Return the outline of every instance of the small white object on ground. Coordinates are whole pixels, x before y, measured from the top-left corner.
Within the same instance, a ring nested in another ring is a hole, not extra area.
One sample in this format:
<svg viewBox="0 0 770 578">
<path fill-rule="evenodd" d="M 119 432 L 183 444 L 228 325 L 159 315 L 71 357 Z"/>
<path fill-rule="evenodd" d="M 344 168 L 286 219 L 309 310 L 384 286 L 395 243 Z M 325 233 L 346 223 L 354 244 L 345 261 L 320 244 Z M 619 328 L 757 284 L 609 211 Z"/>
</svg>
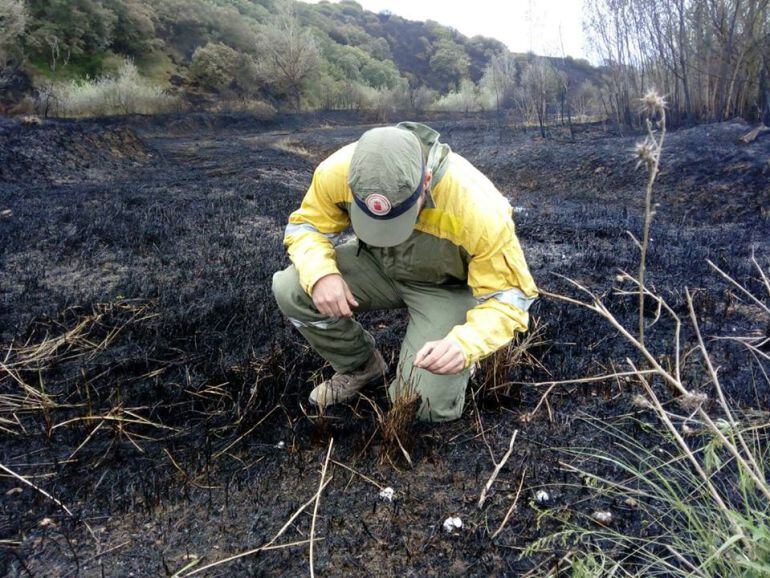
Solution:
<svg viewBox="0 0 770 578">
<path fill-rule="evenodd" d="M 379 497 L 388 502 L 392 502 L 394 497 L 394 489 L 391 487 L 386 487 L 379 492 Z"/>
<path fill-rule="evenodd" d="M 283 449 L 285 446 L 285 442 L 283 441 L 279 441 L 276 445 L 278 449 Z"/>
<path fill-rule="evenodd" d="M 536 492 L 535 497 L 536 502 L 540 504 L 544 504 L 550 501 L 550 496 L 548 492 L 546 491 L 541 489 Z"/>
<path fill-rule="evenodd" d="M 612 520 L 613 517 L 611 511 L 596 511 L 592 514 L 592 518 L 596 521 L 602 524 L 609 524 Z"/>
<path fill-rule="evenodd" d="M 461 529 L 463 526 L 462 520 L 458 517 L 454 517 L 450 516 L 443 522 L 443 529 L 447 532 L 451 533 L 456 529 Z"/>
</svg>

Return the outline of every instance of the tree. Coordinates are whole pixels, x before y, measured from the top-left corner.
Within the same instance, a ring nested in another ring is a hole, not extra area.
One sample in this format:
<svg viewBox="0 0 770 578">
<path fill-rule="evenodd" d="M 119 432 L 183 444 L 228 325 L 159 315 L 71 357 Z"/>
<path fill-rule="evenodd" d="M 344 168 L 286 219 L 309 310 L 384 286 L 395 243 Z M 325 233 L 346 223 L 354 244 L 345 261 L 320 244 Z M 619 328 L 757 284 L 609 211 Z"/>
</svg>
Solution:
<svg viewBox="0 0 770 578">
<path fill-rule="evenodd" d="M 227 88 L 233 83 L 238 62 L 239 54 L 227 45 L 217 42 L 210 42 L 194 51 L 192 58 L 190 71 L 201 86 L 210 90 L 221 91 Z"/>
<path fill-rule="evenodd" d="M 294 3 L 283 6 L 264 31 L 264 36 L 261 43 L 261 51 L 264 55 L 264 63 L 269 74 L 279 89 L 285 92 L 293 100 L 295 110 L 300 111 L 302 93 L 309 81 L 320 71 L 320 53 L 315 39 L 310 31 L 302 28 L 296 16 Z"/>
<path fill-rule="evenodd" d="M 431 73 L 436 76 L 441 84 L 443 89 L 450 89 L 458 86 L 461 80 L 467 76 L 469 64 L 469 59 L 463 47 L 450 39 L 446 38 L 442 38 L 435 45 L 434 51 L 429 61 Z"/>
<path fill-rule="evenodd" d="M 666 96 L 671 124 L 697 120 L 718 121 L 737 116 L 759 119 L 765 108 L 766 80 L 763 75 L 770 52 L 770 0 L 586 0 L 586 29 L 596 51 L 606 62 L 606 104 L 619 123 L 638 125 L 641 120 L 632 97 L 653 86 Z"/>
<path fill-rule="evenodd" d="M 506 50 L 506 51 L 495 54 L 491 59 L 485 70 L 484 74 L 481 80 L 481 87 L 490 96 L 497 111 L 499 112 L 511 105 L 513 97 L 513 91 L 516 83 L 517 67 L 515 60 L 512 54 Z"/>
<path fill-rule="evenodd" d="M 523 70 L 521 83 L 529 109 L 536 116 L 542 137 L 547 138 L 548 112 L 549 105 L 554 101 L 560 85 L 560 77 L 558 72 L 545 57 L 534 57 Z"/>
<path fill-rule="evenodd" d="M 18 56 L 21 52 L 21 41 L 25 31 L 27 20 L 27 14 L 22 0 L 0 0 L 0 70 L 6 67 L 8 63 L 14 56 Z"/>
<path fill-rule="evenodd" d="M 104 0 L 104 4 L 110 8 L 116 16 L 116 20 L 111 48 L 118 53 L 140 58 L 160 43 L 156 38 L 156 25 L 157 17 L 151 5 L 141 0 Z"/>
<path fill-rule="evenodd" d="M 50 69 L 55 71 L 59 63 L 67 63 L 73 55 L 89 58 L 109 48 L 113 40 L 117 16 L 112 10 L 95 0 L 27 0 L 26 4 L 30 16 L 28 40 L 29 44 L 39 52 L 48 56 Z"/>
<path fill-rule="evenodd" d="M 462 112 L 467 113 L 473 111 L 483 110 L 478 88 L 470 79 L 463 79 L 460 84 L 457 90 L 449 92 L 440 99 L 435 105 L 437 109 L 441 110 Z"/>
</svg>

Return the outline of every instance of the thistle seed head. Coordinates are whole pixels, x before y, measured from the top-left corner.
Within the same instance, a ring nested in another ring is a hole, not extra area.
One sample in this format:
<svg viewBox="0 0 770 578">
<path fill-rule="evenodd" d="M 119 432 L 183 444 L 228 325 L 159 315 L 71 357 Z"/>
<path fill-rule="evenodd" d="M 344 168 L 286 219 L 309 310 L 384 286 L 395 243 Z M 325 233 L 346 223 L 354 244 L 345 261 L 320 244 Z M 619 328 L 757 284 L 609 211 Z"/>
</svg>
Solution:
<svg viewBox="0 0 770 578">
<path fill-rule="evenodd" d="M 700 392 L 688 392 L 678 398 L 678 404 L 683 408 L 691 411 L 695 411 L 708 400 L 707 394 Z"/>
<path fill-rule="evenodd" d="M 637 160 L 636 168 L 644 164 L 649 167 L 653 165 L 655 161 L 655 156 L 657 153 L 657 143 L 648 137 L 643 141 L 636 143 L 633 152 L 634 156 Z"/>
<path fill-rule="evenodd" d="M 632 397 L 632 403 L 634 406 L 646 409 L 653 409 L 653 405 L 648 399 L 641 395 L 637 394 Z"/>
<path fill-rule="evenodd" d="M 663 112 L 667 104 L 664 98 L 658 94 L 655 89 L 649 91 L 640 99 L 642 103 L 642 111 L 646 112 L 648 116 L 653 117 Z"/>
</svg>

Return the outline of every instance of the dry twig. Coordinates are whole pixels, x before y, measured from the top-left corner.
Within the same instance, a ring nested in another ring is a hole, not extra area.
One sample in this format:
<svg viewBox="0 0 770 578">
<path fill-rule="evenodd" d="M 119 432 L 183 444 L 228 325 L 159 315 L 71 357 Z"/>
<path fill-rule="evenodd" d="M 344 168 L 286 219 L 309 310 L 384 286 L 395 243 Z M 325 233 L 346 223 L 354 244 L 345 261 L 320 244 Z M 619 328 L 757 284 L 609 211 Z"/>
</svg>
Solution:
<svg viewBox="0 0 770 578">
<path fill-rule="evenodd" d="M 512 503 L 505 515 L 503 520 L 495 532 L 492 534 L 491 539 L 496 538 L 502 531 L 506 525 L 509 519 L 516 507 L 518 502 L 523 485 L 526 473 L 526 467 L 522 473 L 519 485 L 516 493 Z"/>
<path fill-rule="evenodd" d="M 515 441 L 519 430 L 515 430 L 511 438 L 508 449 L 499 462 L 493 461 L 495 468 L 493 472 L 481 493 L 478 503 L 478 509 L 482 508 L 486 499 L 487 494 L 491 488 L 503 466 L 506 464 L 512 453 Z"/>
<path fill-rule="evenodd" d="M 316 494 L 314 507 L 311 524 L 309 552 L 309 556 L 310 574 L 311 578 L 315 577 L 314 568 L 314 540 L 316 520 L 322 491 L 323 491 L 327 468 L 329 463 L 333 445 L 333 438 L 330 438 L 329 444 L 325 460 L 322 469 L 318 492 Z"/>
</svg>

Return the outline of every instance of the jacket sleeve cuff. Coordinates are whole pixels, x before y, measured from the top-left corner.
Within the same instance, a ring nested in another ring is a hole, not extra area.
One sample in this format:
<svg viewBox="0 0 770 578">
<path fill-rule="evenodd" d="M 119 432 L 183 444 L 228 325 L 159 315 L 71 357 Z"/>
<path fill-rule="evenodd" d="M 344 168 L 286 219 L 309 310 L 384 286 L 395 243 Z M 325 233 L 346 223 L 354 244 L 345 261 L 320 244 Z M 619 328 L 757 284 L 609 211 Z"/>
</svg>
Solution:
<svg viewBox="0 0 770 578">
<path fill-rule="evenodd" d="M 468 335 L 469 330 L 472 334 L 473 330 L 466 325 L 458 325 L 451 330 L 447 336 L 447 338 L 456 342 L 460 347 L 463 353 L 465 360 L 464 368 L 469 367 L 482 356 L 473 354 L 477 349 L 477 341 Z"/>
<path fill-rule="evenodd" d="M 312 296 L 312 290 L 316 283 L 322 278 L 328 275 L 335 274 L 340 274 L 339 270 L 335 262 L 332 261 L 315 268 L 311 271 L 299 271 L 301 285 L 307 294 Z"/>
</svg>

